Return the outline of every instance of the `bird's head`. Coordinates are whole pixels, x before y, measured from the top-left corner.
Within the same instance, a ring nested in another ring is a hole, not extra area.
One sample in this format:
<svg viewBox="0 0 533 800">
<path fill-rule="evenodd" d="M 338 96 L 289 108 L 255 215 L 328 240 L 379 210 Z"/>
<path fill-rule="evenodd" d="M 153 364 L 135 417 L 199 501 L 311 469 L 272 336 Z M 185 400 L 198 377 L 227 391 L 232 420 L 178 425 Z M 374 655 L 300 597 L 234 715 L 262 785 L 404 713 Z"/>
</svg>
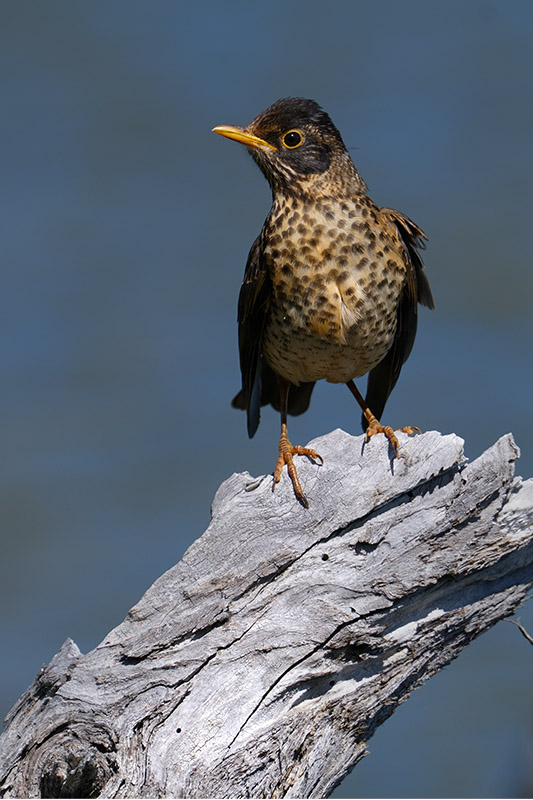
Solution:
<svg viewBox="0 0 533 800">
<path fill-rule="evenodd" d="M 364 191 L 366 187 L 356 170 L 337 129 L 329 117 L 314 100 L 299 98 L 286 98 L 279 100 L 262 112 L 245 128 L 223 125 L 215 127 L 213 131 L 228 138 L 233 139 L 245 145 L 267 178 L 274 194 L 328 194 L 355 183 L 355 190 Z"/>
</svg>

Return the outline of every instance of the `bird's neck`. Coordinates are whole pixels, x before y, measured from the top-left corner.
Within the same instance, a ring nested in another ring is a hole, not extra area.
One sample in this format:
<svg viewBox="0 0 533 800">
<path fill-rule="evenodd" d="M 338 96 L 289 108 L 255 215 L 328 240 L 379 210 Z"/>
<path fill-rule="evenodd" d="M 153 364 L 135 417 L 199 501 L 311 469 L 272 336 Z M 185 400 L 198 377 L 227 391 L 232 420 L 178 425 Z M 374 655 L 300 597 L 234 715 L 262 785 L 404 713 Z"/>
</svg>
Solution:
<svg viewBox="0 0 533 800">
<path fill-rule="evenodd" d="M 323 173 L 312 173 L 308 175 L 304 175 L 287 183 L 283 182 L 277 183 L 271 182 L 273 203 L 284 202 L 288 199 L 298 198 L 305 202 L 312 201 L 314 202 L 321 198 L 326 199 L 331 199 L 351 197 L 367 193 L 367 186 L 350 159 L 345 157 L 337 162 L 333 161 L 330 169 Z"/>
</svg>

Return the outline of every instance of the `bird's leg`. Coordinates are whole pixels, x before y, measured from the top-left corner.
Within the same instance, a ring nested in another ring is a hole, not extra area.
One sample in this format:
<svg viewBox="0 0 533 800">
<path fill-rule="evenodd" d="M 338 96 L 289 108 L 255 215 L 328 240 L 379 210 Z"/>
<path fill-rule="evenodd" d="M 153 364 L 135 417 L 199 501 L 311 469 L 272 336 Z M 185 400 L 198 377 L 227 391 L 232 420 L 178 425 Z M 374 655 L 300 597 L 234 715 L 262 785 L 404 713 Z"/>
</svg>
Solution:
<svg viewBox="0 0 533 800">
<path fill-rule="evenodd" d="M 304 507 L 308 508 L 309 504 L 305 495 L 298 477 L 297 470 L 293 460 L 293 455 L 305 455 L 313 459 L 318 459 L 323 464 L 323 458 L 313 449 L 297 445 L 292 445 L 287 434 L 287 411 L 288 393 L 290 384 L 282 378 L 279 379 L 280 393 L 281 433 L 278 447 L 279 453 L 273 476 L 273 490 L 280 479 L 284 464 L 286 464 L 296 497 Z"/>
<path fill-rule="evenodd" d="M 367 421 L 366 437 L 367 441 L 374 435 L 378 433 L 383 433 L 388 439 L 397 457 L 399 445 L 394 428 L 382 425 L 372 412 L 368 406 L 352 380 L 349 380 L 346 384 L 360 406 Z M 406 426 L 395 430 L 411 434 L 421 431 L 419 428 L 412 426 Z"/>
</svg>

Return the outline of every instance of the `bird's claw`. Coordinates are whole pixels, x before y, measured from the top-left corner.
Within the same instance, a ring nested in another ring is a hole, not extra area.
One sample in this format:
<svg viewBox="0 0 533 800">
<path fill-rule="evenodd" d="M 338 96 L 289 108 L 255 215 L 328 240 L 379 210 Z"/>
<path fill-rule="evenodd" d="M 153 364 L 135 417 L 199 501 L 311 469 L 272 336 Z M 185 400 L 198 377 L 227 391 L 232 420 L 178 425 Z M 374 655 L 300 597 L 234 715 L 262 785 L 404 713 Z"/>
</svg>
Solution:
<svg viewBox="0 0 533 800">
<path fill-rule="evenodd" d="M 369 423 L 366 432 L 366 441 L 368 442 L 372 436 L 379 433 L 383 433 L 389 441 L 394 451 L 396 457 L 398 457 L 399 442 L 395 434 L 395 430 L 411 435 L 416 432 L 421 433 L 421 430 L 415 426 L 405 426 L 398 429 L 394 429 L 389 426 L 384 426 L 375 419 Z"/>
<path fill-rule="evenodd" d="M 279 444 L 279 453 L 273 475 L 273 480 L 272 491 L 280 480 L 284 465 L 287 465 L 287 470 L 293 486 L 294 492 L 298 500 L 306 508 L 310 507 L 301 485 L 293 458 L 294 455 L 303 455 L 308 457 L 323 464 L 323 458 L 316 451 L 311 448 L 305 447 L 298 445 L 292 445 L 288 438 L 286 431 L 282 425 L 282 432 Z"/>
</svg>

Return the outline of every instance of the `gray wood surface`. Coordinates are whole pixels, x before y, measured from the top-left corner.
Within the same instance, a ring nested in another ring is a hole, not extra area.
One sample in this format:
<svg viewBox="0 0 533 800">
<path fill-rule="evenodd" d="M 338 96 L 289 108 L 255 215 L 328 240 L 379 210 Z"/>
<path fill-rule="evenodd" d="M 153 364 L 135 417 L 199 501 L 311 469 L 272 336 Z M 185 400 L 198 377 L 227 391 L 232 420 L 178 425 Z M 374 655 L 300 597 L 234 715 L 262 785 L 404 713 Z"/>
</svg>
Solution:
<svg viewBox="0 0 533 800">
<path fill-rule="evenodd" d="M 254 479 L 246 473 L 232 475 L 215 493 L 210 526 L 178 563 L 155 582 L 124 620 L 96 649 L 84 656 L 69 639 L 12 709 L 0 741 L 0 788 L 5 796 L 325 797 L 364 754 L 373 732 L 415 688 L 455 657 L 474 637 L 508 615 L 524 600 L 533 583 L 533 481 L 513 477 L 518 448 L 507 434 L 471 464 L 464 460 L 462 439 L 432 431 L 412 438 L 400 433 L 400 457 L 393 460 L 383 435 L 368 442 L 337 430 L 310 443 L 324 458 L 324 467 L 299 457 L 298 470 L 311 507 L 306 511 L 296 502 L 286 473 L 273 494 L 270 476 Z"/>
</svg>

